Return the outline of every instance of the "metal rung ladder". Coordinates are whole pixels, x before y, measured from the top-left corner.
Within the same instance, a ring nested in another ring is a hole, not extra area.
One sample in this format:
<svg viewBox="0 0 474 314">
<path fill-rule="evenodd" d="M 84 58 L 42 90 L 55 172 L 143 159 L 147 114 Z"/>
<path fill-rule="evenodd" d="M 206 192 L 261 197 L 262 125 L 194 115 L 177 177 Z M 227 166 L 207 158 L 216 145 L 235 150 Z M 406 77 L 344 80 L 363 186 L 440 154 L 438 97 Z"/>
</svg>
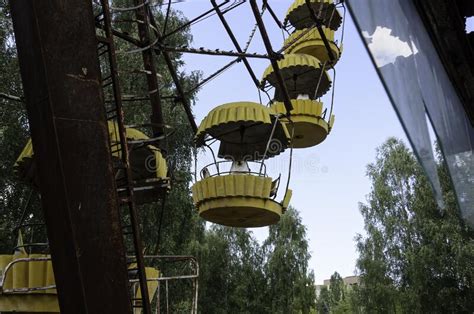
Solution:
<svg viewBox="0 0 474 314">
<path fill-rule="evenodd" d="M 132 172 L 129 160 L 129 154 L 122 108 L 122 97 L 118 74 L 116 55 L 112 30 L 110 9 L 108 0 L 100 0 L 100 12 L 95 16 L 96 22 L 103 35 L 97 36 L 99 60 L 101 65 L 103 95 L 108 95 L 107 90 L 111 90 L 114 101 L 105 103 L 106 117 L 110 128 L 117 128 L 119 137 L 115 136 L 117 130 L 113 129 L 111 145 L 111 152 L 114 163 L 114 168 L 116 175 L 116 188 L 120 190 L 120 196 L 117 191 L 120 213 L 123 225 L 122 232 L 126 249 L 128 266 L 134 264 L 133 268 L 128 270 L 129 279 L 138 279 L 141 298 L 137 298 L 138 293 L 132 289 L 135 285 L 131 284 L 131 306 L 134 310 L 139 308 L 146 314 L 151 314 L 151 308 L 144 262 L 142 242 L 140 234 L 139 219 L 136 205 L 134 200 Z"/>
</svg>

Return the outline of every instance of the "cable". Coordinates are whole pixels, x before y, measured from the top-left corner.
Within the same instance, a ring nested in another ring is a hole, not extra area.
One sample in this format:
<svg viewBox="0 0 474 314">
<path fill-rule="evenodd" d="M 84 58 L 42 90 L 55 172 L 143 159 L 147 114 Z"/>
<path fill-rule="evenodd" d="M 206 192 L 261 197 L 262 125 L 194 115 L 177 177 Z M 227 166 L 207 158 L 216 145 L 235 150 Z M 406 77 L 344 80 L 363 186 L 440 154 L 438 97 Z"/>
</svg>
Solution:
<svg viewBox="0 0 474 314">
<path fill-rule="evenodd" d="M 299 35 L 295 38 L 289 42 L 285 45 L 279 50 L 276 52 L 279 54 L 283 53 L 284 51 L 290 47 L 299 40 L 313 30 L 316 29 L 316 26 L 312 26 L 312 27 L 306 29 L 302 31 L 300 35 Z"/>
<path fill-rule="evenodd" d="M 263 156 L 262 161 L 260 166 L 259 175 L 261 175 L 261 172 L 264 165 L 264 162 L 265 160 L 273 138 L 276 127 L 279 121 L 278 116 L 277 114 L 275 117 L 275 121 L 273 125 L 272 130 L 270 134 L 270 136 L 267 142 L 266 148 Z"/>
<path fill-rule="evenodd" d="M 242 58 L 237 58 L 212 74 L 208 77 L 204 79 L 200 82 L 198 83 L 192 88 L 185 93 L 188 94 L 189 94 L 193 92 L 197 89 L 203 86 L 208 83 L 212 80 L 219 76 L 235 64 L 239 62 L 241 59 Z"/>
<path fill-rule="evenodd" d="M 336 82 L 336 71 L 334 67 L 333 70 L 333 76 L 334 74 L 333 82 L 333 86 L 331 99 L 331 103 L 330 112 L 328 120 L 328 124 L 330 123 L 332 115 L 334 103 L 335 92 Z"/>
<path fill-rule="evenodd" d="M 341 2 L 343 9 L 343 21 L 342 23 L 340 44 L 342 47 L 345 31 L 345 26 L 346 16 L 346 12 L 347 10 L 345 5 L 344 2 Z"/>
<path fill-rule="evenodd" d="M 198 147 L 194 146 L 193 152 L 194 160 L 194 181 L 196 184 L 197 180 L 197 148 Z"/>
<path fill-rule="evenodd" d="M 325 61 L 322 66 L 319 77 L 318 82 L 316 86 L 314 97 L 313 97 L 314 99 L 318 97 L 317 96 L 322 78 L 325 73 L 325 69 L 326 65 L 327 62 Z"/>
<path fill-rule="evenodd" d="M 288 193 L 290 181 L 291 180 L 292 164 L 293 148 L 294 130 L 294 124 L 290 117 L 287 117 L 288 120 L 292 128 L 292 131 L 290 145 L 290 155 L 289 162 L 288 175 L 286 188 L 285 193 L 283 200 L 283 202 L 286 198 Z"/>
</svg>

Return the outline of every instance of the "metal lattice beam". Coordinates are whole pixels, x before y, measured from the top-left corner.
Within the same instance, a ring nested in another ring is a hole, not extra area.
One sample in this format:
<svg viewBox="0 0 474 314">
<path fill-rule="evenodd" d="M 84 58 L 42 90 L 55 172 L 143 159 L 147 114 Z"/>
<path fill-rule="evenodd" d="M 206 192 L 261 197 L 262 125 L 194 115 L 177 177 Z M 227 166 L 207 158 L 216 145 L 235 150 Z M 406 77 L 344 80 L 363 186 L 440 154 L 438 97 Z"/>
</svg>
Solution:
<svg viewBox="0 0 474 314">
<path fill-rule="evenodd" d="M 123 244 L 117 207 L 117 195 L 114 185 L 107 127 L 104 114 L 92 6 L 90 1 L 58 0 L 12 0 L 10 3 L 27 109 L 30 124 L 40 186 L 42 203 L 52 258 L 61 313 L 132 313 L 129 297 L 124 245 Z"/>
</svg>

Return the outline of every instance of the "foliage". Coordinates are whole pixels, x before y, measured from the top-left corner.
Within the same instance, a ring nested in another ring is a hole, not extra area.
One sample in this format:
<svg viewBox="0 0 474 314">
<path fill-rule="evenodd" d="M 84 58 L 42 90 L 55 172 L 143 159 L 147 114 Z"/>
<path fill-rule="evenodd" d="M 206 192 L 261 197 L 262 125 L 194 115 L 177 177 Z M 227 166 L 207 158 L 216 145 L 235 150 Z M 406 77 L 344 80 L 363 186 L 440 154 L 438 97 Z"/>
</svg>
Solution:
<svg viewBox="0 0 474 314">
<path fill-rule="evenodd" d="M 269 282 L 270 292 L 272 303 L 270 308 L 272 312 L 282 311 L 286 313 L 294 311 L 305 313 L 309 313 L 310 308 L 314 307 L 315 289 L 313 272 L 308 270 L 308 262 L 310 255 L 306 238 L 306 227 L 301 223 L 301 218 L 296 210 L 290 207 L 282 217 L 278 224 L 269 228 L 269 235 L 263 246 L 267 256 L 266 274 Z"/>
<path fill-rule="evenodd" d="M 16 240 L 16 235 L 12 232 L 20 220 L 22 210 L 31 193 L 29 189 L 17 180 L 13 170 L 13 166 L 25 143 L 28 136 L 28 126 L 24 103 L 0 97 L 0 252 L 10 253 Z M 3 0 L 0 5 L 0 93 L 18 97 L 22 95 L 22 88 L 13 36 L 13 29 L 9 11 L 8 2 Z M 36 193 L 32 193 L 30 200 L 30 213 L 39 214 L 39 204 Z"/>
<path fill-rule="evenodd" d="M 457 313 L 472 312 L 474 308 L 474 244 L 472 231 L 467 228 L 460 219 L 452 186 L 442 160 L 439 160 L 439 173 L 444 194 L 445 209 L 441 212 L 436 204 L 428 180 L 412 154 L 400 140 L 389 138 L 377 151 L 376 161 L 368 166 L 367 174 L 372 181 L 372 190 L 367 199 L 367 204 L 361 204 L 360 209 L 365 221 L 366 236 L 357 235 L 357 247 L 360 255 L 357 264 L 361 277 L 361 286 L 357 294 L 366 313 L 425 312 L 435 313 L 442 312 Z"/>
<path fill-rule="evenodd" d="M 328 286 L 323 286 L 317 299 L 316 304 L 317 313 L 333 313 L 337 314 L 342 313 L 360 313 L 358 302 L 357 293 L 357 286 L 349 286 L 344 283 L 343 279 L 337 271 L 330 278 Z"/>
<path fill-rule="evenodd" d="M 202 313 L 308 313 L 314 306 L 314 275 L 308 268 L 309 253 L 306 232 L 296 209 L 289 209 L 279 224 L 270 228 L 269 238 L 261 245 L 248 230 L 230 228 L 214 225 L 207 228 L 195 211 L 190 194 L 191 174 L 193 155 L 192 133 L 181 105 L 173 100 L 165 100 L 163 104 L 164 121 L 174 127 L 174 134 L 169 137 L 165 146 L 173 187 L 164 204 L 159 203 L 140 206 L 143 237 L 147 253 L 196 255 L 200 263 L 199 298 L 199 308 Z M 18 181 L 12 170 L 12 166 L 19 155 L 29 136 L 27 117 L 23 103 L 0 98 L 0 249 L 5 253 L 10 252 L 15 242 L 15 236 L 11 231 L 19 220 L 30 190 Z M 22 90 L 11 23 L 6 1 L 0 0 L 0 93 L 22 96 Z M 141 74 L 142 62 L 140 54 L 117 53 L 123 95 L 143 96 L 147 94 L 145 75 Z M 171 311 L 183 312 L 190 309 L 189 284 L 173 282 L 170 286 Z M 148 122 L 150 114 L 149 105 L 145 102 L 126 103 L 125 114 L 127 124 L 143 124 Z M 200 72 L 183 73 L 182 68 L 184 64 L 180 54 L 172 54 L 172 61 L 185 90 L 190 90 L 200 79 Z M 159 75 L 161 95 L 175 95 L 174 85 L 162 57 L 156 57 Z M 42 220 L 41 209 L 38 195 L 33 192 L 28 212 L 27 219 Z M 182 46 L 188 45 L 192 39 L 188 29 L 168 38 L 166 44 Z M 172 9 L 167 28 L 172 29 L 185 23 L 185 18 L 178 12 Z M 159 264 L 160 269 L 164 274 L 179 271 L 177 267 Z M 136 29 L 124 23 L 121 30 L 136 35 Z M 164 15 L 156 9 L 154 13 L 158 23 L 164 24 Z M 122 41 L 117 47 L 121 52 L 132 48 Z M 115 0 L 111 3 L 116 7 L 126 6 L 127 1 Z M 190 104 L 194 101 L 196 91 L 188 95 Z M 125 14 L 119 18 L 125 20 L 130 17 Z M 149 128 L 141 130 L 151 135 Z M 106 100 L 112 95 L 105 95 Z"/>
<path fill-rule="evenodd" d="M 331 276 L 330 280 L 330 284 L 329 287 L 331 294 L 331 303 L 333 304 L 337 304 L 344 299 L 345 299 L 345 289 L 344 282 L 342 278 L 338 272 L 336 272 Z"/>
<path fill-rule="evenodd" d="M 289 209 L 282 217 L 281 221 L 277 225 L 270 227 L 270 234 L 266 241 L 261 245 L 253 238 L 252 233 L 244 229 L 231 228 L 214 225 L 207 231 L 198 256 L 202 266 L 200 281 L 202 288 L 200 294 L 200 310 L 204 313 L 309 313 L 314 306 L 314 276 L 308 269 L 307 265 L 309 257 L 305 228 L 301 223 L 300 217 L 295 209 Z"/>
<path fill-rule="evenodd" d="M 316 305 L 317 313 L 325 314 L 330 313 L 331 305 L 331 295 L 329 290 L 327 286 L 323 286 L 321 289 L 320 294 L 317 300 Z"/>
</svg>

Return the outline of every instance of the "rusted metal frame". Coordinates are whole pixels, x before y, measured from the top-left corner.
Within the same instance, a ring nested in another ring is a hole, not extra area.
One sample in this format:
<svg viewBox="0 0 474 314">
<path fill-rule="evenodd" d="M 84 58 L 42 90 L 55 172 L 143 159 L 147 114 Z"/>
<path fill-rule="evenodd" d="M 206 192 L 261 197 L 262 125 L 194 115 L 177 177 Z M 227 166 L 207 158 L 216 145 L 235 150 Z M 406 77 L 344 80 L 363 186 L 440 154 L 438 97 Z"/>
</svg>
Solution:
<svg viewBox="0 0 474 314">
<path fill-rule="evenodd" d="M 280 29 L 285 29 L 282 24 L 273 10 L 270 6 L 268 2 L 268 0 L 263 0 L 264 8 L 265 6 L 268 10 L 273 19 Z"/>
<path fill-rule="evenodd" d="M 194 313 L 192 314 L 197 314 L 198 312 L 198 305 L 199 287 L 199 282 L 198 278 L 197 278 L 193 280 L 194 289 L 195 291 L 193 309 L 194 309 Z M 196 259 L 195 264 L 196 275 L 197 273 L 198 277 L 200 272 L 199 266 L 199 262 L 198 264 Z"/>
<path fill-rule="evenodd" d="M 153 278 L 149 278 L 146 280 L 150 282 L 153 281 L 157 281 L 155 282 L 162 281 L 180 280 L 182 279 L 191 279 L 198 278 L 198 275 L 178 275 L 176 276 L 161 277 Z M 131 279 L 130 281 L 131 283 L 135 283 L 139 281 L 135 279 Z"/>
<path fill-rule="evenodd" d="M 152 123 L 159 125 L 163 124 L 163 118 L 160 94 L 156 68 L 155 65 L 152 49 L 142 50 L 142 54 L 144 69 L 147 72 L 146 77 L 152 112 L 150 119 Z M 140 5 L 135 11 L 136 19 L 145 22 L 143 23 L 137 23 L 139 37 L 143 47 L 147 47 L 151 44 L 151 40 L 149 26 L 149 17 L 151 14 L 148 5 L 141 5 L 147 0 L 134 0 L 134 2 L 137 6 Z M 163 129 L 159 127 L 154 127 L 153 132 L 155 137 L 163 134 Z M 159 145 L 161 149 L 165 148 L 163 145 Z"/>
<path fill-rule="evenodd" d="M 159 301 L 160 291 L 159 289 L 160 285 L 160 281 L 166 280 L 164 281 L 168 282 L 169 280 L 182 279 L 191 279 L 193 284 L 193 288 L 194 294 L 193 293 L 192 312 L 190 313 L 198 313 L 197 309 L 198 307 L 199 285 L 198 279 L 200 272 L 199 264 L 197 260 L 194 256 L 167 255 L 152 255 L 150 256 L 145 256 L 145 258 L 156 259 L 168 260 L 171 262 L 176 262 L 191 261 L 190 265 L 194 271 L 194 275 L 174 276 L 166 277 L 162 277 L 158 280 L 156 280 L 158 284 L 158 292 L 157 309 L 161 308 L 160 307 Z"/>
<path fill-rule="evenodd" d="M 160 218 L 159 219 L 158 228 L 157 232 L 156 245 L 154 249 L 154 254 L 157 254 L 159 251 L 161 243 L 161 237 L 162 225 L 164 217 L 165 208 L 166 204 L 166 194 L 165 194 L 162 199 L 161 202 Z"/>
<path fill-rule="evenodd" d="M 270 59 L 278 84 L 281 89 L 283 96 L 284 104 L 287 111 L 287 115 L 290 115 L 293 108 L 288 92 L 285 85 L 284 80 L 277 62 L 278 57 L 273 50 L 271 43 L 261 16 L 258 7 L 256 0 L 250 0 L 250 4 L 256 21 L 259 29 L 266 49 L 269 56 L 274 57 Z"/>
<path fill-rule="evenodd" d="M 161 313 L 160 298 L 161 293 L 160 290 L 160 282 L 157 282 L 157 291 L 156 291 L 158 298 L 157 296 L 156 307 L 156 313 Z"/>
<path fill-rule="evenodd" d="M 170 32 L 168 33 L 163 34 L 161 39 L 163 40 L 176 33 L 188 27 L 195 22 L 211 13 L 216 10 L 213 8 L 201 14 L 197 17 L 189 21 Z M 225 0 L 224 2 L 218 5 L 218 7 L 221 7 L 226 4 L 229 3 L 230 0 Z"/>
<path fill-rule="evenodd" d="M 60 308 L 63 313 L 132 313 L 128 298 L 128 286 L 126 273 L 120 271 L 126 268 L 123 244 L 121 238 L 116 198 L 113 182 L 112 163 L 108 145 L 107 128 L 102 107 L 103 96 L 100 85 L 99 65 L 97 56 L 92 4 L 86 1 L 46 1 L 12 0 L 10 4 L 21 72 L 40 186 L 42 207 L 47 227 Z"/>
<path fill-rule="evenodd" d="M 132 171 L 130 165 L 129 154 L 123 110 L 122 97 L 118 75 L 118 67 L 115 52 L 115 47 L 113 37 L 112 23 L 109 4 L 108 0 L 101 0 L 104 17 L 104 29 L 109 40 L 108 47 L 108 56 L 110 69 L 110 73 L 112 77 L 112 86 L 115 102 L 119 138 L 121 149 L 121 155 L 122 161 L 125 167 L 125 177 L 127 193 L 129 198 L 125 204 L 120 204 L 128 207 L 132 232 L 132 236 L 133 240 L 135 257 L 137 266 L 144 313 L 151 314 L 151 308 L 149 300 L 144 261 L 142 253 L 142 245 L 138 215 L 137 209 L 134 200 L 134 192 Z"/>
<path fill-rule="evenodd" d="M 187 97 L 185 92 L 180 82 L 177 74 L 171 59 L 169 55 L 166 51 L 162 51 L 155 49 L 153 49 L 157 55 L 162 54 L 177 91 L 178 95 L 183 106 L 189 122 L 194 133 L 196 132 L 198 128 L 193 115 L 190 104 Z M 154 28 L 157 37 L 159 42 L 162 42 L 163 38 L 158 26 L 151 12 L 149 12 L 149 19 L 151 24 Z"/>
<path fill-rule="evenodd" d="M 46 290 L 51 289 L 55 289 L 56 285 L 43 286 L 39 287 L 27 288 L 7 289 L 3 289 L 5 281 L 6 275 L 10 269 L 15 264 L 23 262 L 32 262 L 51 261 L 51 257 L 36 257 L 32 258 L 19 258 L 12 261 L 8 263 L 3 272 L 3 274 L 0 278 L 0 292 L 7 293 L 24 293 L 32 291 Z M 173 262 L 191 261 L 195 273 L 190 275 L 184 275 L 163 277 L 151 278 L 147 279 L 147 281 L 165 281 L 169 280 L 190 279 L 194 279 L 199 277 L 199 264 L 194 256 L 190 256 L 156 255 L 151 255 L 149 256 L 144 256 L 144 258 L 153 259 L 167 259 Z M 136 283 L 139 281 L 136 279 L 132 279 L 128 281 L 131 283 Z"/>
<path fill-rule="evenodd" d="M 283 53 L 284 51 L 295 43 L 306 35 L 313 30 L 316 26 L 312 27 L 310 27 L 302 31 L 301 32 L 301 33 L 292 40 L 288 42 L 281 48 L 276 52 L 279 53 Z"/>
<path fill-rule="evenodd" d="M 172 0 L 168 0 L 168 3 L 166 13 L 164 25 L 163 29 L 163 33 L 166 33 L 167 28 L 170 15 L 171 11 L 171 8 Z"/>
<path fill-rule="evenodd" d="M 216 2 L 216 0 L 211 0 L 211 2 L 221 22 L 238 52 L 243 55 L 243 51 L 240 46 L 240 45 L 237 40 L 233 33 L 233 32 Z M 252 80 L 258 89 L 260 85 L 259 81 L 256 76 L 251 66 L 246 57 L 242 56 L 244 57 L 241 57 L 244 64 Z M 271 57 L 274 55 L 269 53 L 269 56 Z M 258 12 L 258 7 L 257 10 Z"/>
<path fill-rule="evenodd" d="M 235 64 L 241 61 L 241 58 L 237 58 L 229 63 L 206 78 L 199 82 L 192 88 L 187 92 L 188 94 L 196 90 L 216 77 Z"/>
<path fill-rule="evenodd" d="M 131 98 L 124 98 L 123 97 L 122 102 L 128 102 L 127 107 L 134 106 L 142 106 L 142 104 L 140 103 L 132 103 L 134 102 L 149 101 L 149 97 L 135 97 Z M 168 95 L 166 96 L 161 96 L 162 101 L 166 100 L 169 101 L 178 102 L 180 98 L 179 96 L 173 95 Z M 113 100 L 109 99 L 104 102 L 109 103 L 113 102 Z M 167 138 L 162 138 L 165 139 Z"/>
<path fill-rule="evenodd" d="M 330 57 L 331 62 L 335 60 L 336 59 L 332 51 L 329 43 L 323 29 L 322 28 L 322 23 L 320 19 L 318 19 L 318 18 L 313 8 L 312 8 L 310 0 L 305 0 L 306 5 L 310 13 L 311 18 L 312 18 L 315 23 L 320 36 L 328 53 L 329 59 Z M 336 10 L 335 7 L 334 10 Z"/>
<path fill-rule="evenodd" d="M 197 49 L 198 48 L 184 47 L 176 47 L 163 45 L 159 45 L 160 49 L 164 51 L 171 52 L 189 53 L 196 54 L 214 55 L 219 56 L 230 56 L 243 58 L 244 57 L 249 58 L 253 58 L 270 59 L 270 56 L 264 54 L 252 53 L 228 51 L 216 49 L 214 50 L 201 48 Z"/>
<path fill-rule="evenodd" d="M 197 313 L 199 289 L 198 279 L 199 275 L 199 264 L 197 260 L 194 256 L 178 255 L 144 255 L 145 259 L 158 259 L 167 260 L 170 262 L 182 262 L 191 261 L 190 265 L 194 271 L 194 274 L 190 275 L 176 276 L 165 277 L 151 278 L 147 281 L 153 281 L 157 282 L 157 290 L 156 294 L 157 296 L 156 309 L 156 313 L 160 313 L 160 282 L 163 281 L 167 282 L 171 280 L 181 280 L 188 279 L 192 280 L 193 286 L 192 309 L 192 313 Z"/>
<path fill-rule="evenodd" d="M 113 35 L 126 41 L 138 47 L 142 47 L 142 42 L 131 36 L 117 30 L 113 28 L 111 28 L 111 31 Z M 103 23 L 97 22 L 95 24 L 97 28 L 104 30 L 104 25 L 101 24 Z"/>
</svg>

